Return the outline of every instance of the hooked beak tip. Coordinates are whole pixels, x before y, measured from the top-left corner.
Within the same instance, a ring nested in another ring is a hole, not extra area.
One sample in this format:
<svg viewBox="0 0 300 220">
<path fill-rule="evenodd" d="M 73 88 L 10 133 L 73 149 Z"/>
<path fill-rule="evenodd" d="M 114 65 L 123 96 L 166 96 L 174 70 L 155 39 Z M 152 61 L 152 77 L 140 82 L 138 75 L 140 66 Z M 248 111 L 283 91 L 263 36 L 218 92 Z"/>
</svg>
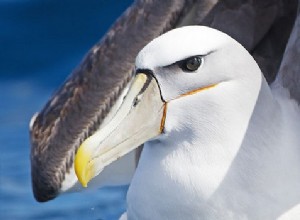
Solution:
<svg viewBox="0 0 300 220">
<path fill-rule="evenodd" d="M 94 174 L 94 170 L 93 163 L 91 159 L 91 153 L 87 151 L 84 147 L 80 146 L 76 154 L 75 159 L 75 171 L 79 181 L 82 185 L 83 187 L 87 187 L 88 182 L 93 178 Z"/>
</svg>

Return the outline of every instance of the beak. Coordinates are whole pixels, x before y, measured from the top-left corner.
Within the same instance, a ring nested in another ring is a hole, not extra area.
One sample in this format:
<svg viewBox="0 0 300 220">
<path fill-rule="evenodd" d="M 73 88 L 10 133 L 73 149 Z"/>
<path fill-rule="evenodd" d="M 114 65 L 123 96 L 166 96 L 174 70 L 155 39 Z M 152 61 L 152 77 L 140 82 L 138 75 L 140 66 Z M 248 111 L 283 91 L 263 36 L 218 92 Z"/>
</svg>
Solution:
<svg viewBox="0 0 300 220">
<path fill-rule="evenodd" d="M 75 158 L 75 171 L 78 178 L 82 185 L 86 188 L 88 182 L 102 171 L 104 167 L 133 150 L 145 142 L 161 134 L 164 126 L 166 110 L 166 104 L 161 97 L 160 89 L 154 77 L 148 74 L 140 73 L 136 75 L 135 79 L 118 111 L 109 123 L 85 140 L 79 148 Z"/>
</svg>

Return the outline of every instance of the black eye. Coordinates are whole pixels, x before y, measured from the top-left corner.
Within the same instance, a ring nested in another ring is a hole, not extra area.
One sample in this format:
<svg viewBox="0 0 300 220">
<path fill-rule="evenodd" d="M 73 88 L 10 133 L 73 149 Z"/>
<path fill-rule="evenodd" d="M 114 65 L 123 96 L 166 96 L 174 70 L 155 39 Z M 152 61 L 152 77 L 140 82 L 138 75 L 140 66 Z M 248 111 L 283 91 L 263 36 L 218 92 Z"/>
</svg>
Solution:
<svg viewBox="0 0 300 220">
<path fill-rule="evenodd" d="M 181 67 L 184 71 L 188 71 L 191 72 L 195 71 L 201 66 L 202 60 L 200 56 L 195 56 L 193 57 L 187 58 L 187 59 L 182 61 L 182 63 Z"/>
</svg>

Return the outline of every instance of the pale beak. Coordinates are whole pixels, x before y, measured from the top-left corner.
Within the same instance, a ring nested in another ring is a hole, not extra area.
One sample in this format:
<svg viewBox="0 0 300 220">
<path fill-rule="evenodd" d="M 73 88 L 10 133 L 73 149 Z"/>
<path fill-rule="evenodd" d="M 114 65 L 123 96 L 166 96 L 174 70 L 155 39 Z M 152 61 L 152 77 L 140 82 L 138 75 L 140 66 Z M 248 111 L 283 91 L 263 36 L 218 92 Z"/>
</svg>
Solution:
<svg viewBox="0 0 300 220">
<path fill-rule="evenodd" d="M 110 122 L 84 141 L 78 150 L 75 159 L 75 169 L 77 177 L 83 186 L 86 187 L 88 182 L 97 175 L 108 165 L 119 158 L 128 153 L 147 141 L 161 134 L 164 126 L 166 110 L 166 103 L 162 100 L 159 86 L 154 77 L 148 74 L 140 73 L 136 75 L 136 76 L 122 104 L 117 112 Z"/>
</svg>

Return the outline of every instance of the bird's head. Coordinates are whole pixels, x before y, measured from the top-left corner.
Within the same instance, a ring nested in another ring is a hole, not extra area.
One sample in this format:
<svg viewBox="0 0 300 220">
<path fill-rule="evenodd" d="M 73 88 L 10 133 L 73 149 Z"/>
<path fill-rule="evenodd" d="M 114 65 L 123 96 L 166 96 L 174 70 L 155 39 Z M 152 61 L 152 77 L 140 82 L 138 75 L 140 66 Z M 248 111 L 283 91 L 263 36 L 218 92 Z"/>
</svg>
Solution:
<svg viewBox="0 0 300 220">
<path fill-rule="evenodd" d="M 206 108 L 208 117 L 213 114 L 207 106 L 213 103 L 222 103 L 224 99 L 231 99 L 227 94 L 239 93 L 239 88 L 254 88 L 258 93 L 261 77 L 259 68 L 249 53 L 236 41 L 224 33 L 207 27 L 195 26 L 188 26 L 173 30 L 155 39 L 142 49 L 136 59 L 136 75 L 128 93 L 118 111 L 112 119 L 106 126 L 84 141 L 77 153 L 75 161 L 75 170 L 80 181 L 85 187 L 91 179 L 102 171 L 104 167 L 146 142 L 165 135 L 172 130 L 172 117 L 176 120 L 176 114 L 190 113 L 185 107 L 189 105 L 196 99 L 196 108 Z M 167 107 L 180 100 L 177 107 L 181 108 L 181 113 L 170 112 Z M 237 96 L 244 96 L 245 99 L 253 97 L 254 101 L 257 94 L 237 94 Z M 241 89 L 240 93 L 248 90 Z"/>
</svg>

